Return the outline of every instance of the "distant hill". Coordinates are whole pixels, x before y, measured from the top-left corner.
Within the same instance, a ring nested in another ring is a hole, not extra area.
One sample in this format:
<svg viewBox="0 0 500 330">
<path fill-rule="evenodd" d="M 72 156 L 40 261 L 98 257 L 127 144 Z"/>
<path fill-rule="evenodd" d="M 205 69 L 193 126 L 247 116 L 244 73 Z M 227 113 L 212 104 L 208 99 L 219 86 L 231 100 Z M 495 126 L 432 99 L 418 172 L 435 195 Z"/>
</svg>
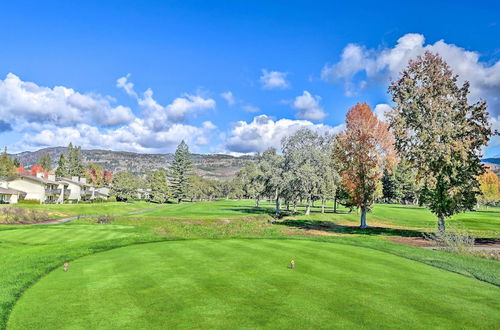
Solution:
<svg viewBox="0 0 500 330">
<path fill-rule="evenodd" d="M 114 173 L 121 170 L 126 170 L 138 175 L 142 175 L 151 170 L 165 169 L 173 158 L 173 154 L 142 154 L 138 153 L 104 150 L 82 150 L 83 159 L 87 162 L 93 162 Z M 195 171 L 201 176 L 205 178 L 214 179 L 223 181 L 228 180 L 235 176 L 236 172 L 248 162 L 253 160 L 253 156 L 246 156 L 238 157 L 222 154 L 193 154 L 192 157 L 195 164 Z M 23 166 L 29 168 L 39 160 L 42 154 L 47 153 L 51 155 L 53 162 L 53 167 L 56 167 L 60 154 L 66 151 L 66 147 L 51 147 L 32 152 L 27 151 L 12 155 L 19 160 Z"/>
<path fill-rule="evenodd" d="M 485 163 L 500 165 L 500 157 L 496 158 L 488 158 L 481 160 Z"/>
</svg>

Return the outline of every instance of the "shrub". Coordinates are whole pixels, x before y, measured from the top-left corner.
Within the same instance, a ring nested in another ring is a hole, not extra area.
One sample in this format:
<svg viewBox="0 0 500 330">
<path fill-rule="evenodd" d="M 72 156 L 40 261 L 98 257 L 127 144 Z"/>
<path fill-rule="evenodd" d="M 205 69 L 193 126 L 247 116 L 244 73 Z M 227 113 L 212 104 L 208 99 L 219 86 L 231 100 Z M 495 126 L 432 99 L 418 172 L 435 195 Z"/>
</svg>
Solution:
<svg viewBox="0 0 500 330">
<path fill-rule="evenodd" d="M 21 200 L 17 203 L 22 204 L 38 204 L 38 205 L 42 203 L 38 200 L 31 200 L 27 199 L 29 200 Z"/>
<path fill-rule="evenodd" d="M 3 218 L 3 222 L 8 223 L 34 223 L 50 219 L 48 213 L 44 210 L 28 209 L 17 207 L 6 207 L 0 209 L 0 214 Z"/>
<path fill-rule="evenodd" d="M 465 255 L 474 255 L 474 244 L 475 240 L 474 236 L 469 233 L 464 227 L 458 223 L 453 226 L 449 226 L 446 232 L 441 232 L 430 234 L 424 234 L 425 238 L 433 242 L 438 249 L 448 252 L 460 254 Z"/>
<path fill-rule="evenodd" d="M 96 223 L 99 224 L 109 224 L 114 221 L 114 217 L 113 217 L 110 215 L 101 215 L 97 217 Z"/>
</svg>

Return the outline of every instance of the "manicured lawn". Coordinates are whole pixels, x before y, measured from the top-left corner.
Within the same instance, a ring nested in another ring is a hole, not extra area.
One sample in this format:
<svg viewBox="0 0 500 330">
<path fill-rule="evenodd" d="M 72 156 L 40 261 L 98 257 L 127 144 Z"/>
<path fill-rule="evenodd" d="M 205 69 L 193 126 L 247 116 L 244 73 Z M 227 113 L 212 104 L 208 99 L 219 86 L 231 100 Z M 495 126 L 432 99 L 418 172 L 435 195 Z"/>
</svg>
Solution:
<svg viewBox="0 0 500 330">
<path fill-rule="evenodd" d="M 23 205 L 27 207 L 43 208 L 62 215 L 115 214 L 112 224 L 96 224 L 96 218 L 82 218 L 63 225 L 0 225 L 0 329 L 5 328 L 10 314 L 20 297 L 26 297 L 47 279 L 60 276 L 62 263 L 71 260 L 71 272 L 63 274 L 65 280 L 84 273 L 74 271 L 81 261 L 89 271 L 87 280 L 96 277 L 83 292 L 92 290 L 91 283 L 100 283 L 106 277 L 113 278 L 122 274 L 126 285 L 138 285 L 138 296 L 129 295 L 136 305 L 125 306 L 115 299 L 106 304 L 87 295 L 82 295 L 104 320 L 95 319 L 91 322 L 103 322 L 101 327 L 109 327 L 105 309 L 129 311 L 131 316 L 123 317 L 123 323 L 133 318 L 149 323 L 152 313 L 160 313 L 165 307 L 182 321 L 186 319 L 185 300 L 181 309 L 176 309 L 178 297 L 162 290 L 161 285 L 179 284 L 178 271 L 208 301 L 217 303 L 219 297 L 212 286 L 233 295 L 232 301 L 240 301 L 232 290 L 247 286 L 260 311 L 248 301 L 241 301 L 242 307 L 252 316 L 263 313 L 263 325 L 247 325 L 257 327 L 304 327 L 299 318 L 309 313 L 315 325 L 325 324 L 327 309 L 339 326 L 353 327 L 354 322 L 364 322 L 365 316 L 356 314 L 356 310 L 376 313 L 373 322 L 387 322 L 392 312 L 378 310 L 392 307 L 383 301 L 371 300 L 370 292 L 377 292 L 379 299 L 389 297 L 391 304 L 404 299 L 391 296 L 392 291 L 402 290 L 406 294 L 419 296 L 419 287 L 425 288 L 426 297 L 419 298 L 421 303 L 445 306 L 430 319 L 441 317 L 445 328 L 462 317 L 454 315 L 451 321 L 446 321 L 450 313 L 462 313 L 467 318 L 469 300 L 473 306 L 487 305 L 479 315 L 488 321 L 491 303 L 498 307 L 498 288 L 486 283 L 500 284 L 500 265 L 498 261 L 469 256 L 464 256 L 391 243 L 384 240 L 387 235 L 416 235 L 435 228 L 435 219 L 426 209 L 414 207 L 378 204 L 368 216 L 368 224 L 382 228 L 357 230 L 358 216 L 355 212 L 332 214 L 330 204 L 325 215 L 316 207 L 310 217 L 304 216 L 302 207 L 299 214 L 289 215 L 273 224 L 273 203 L 264 202 L 256 209 L 253 201 L 219 201 L 212 202 L 156 205 L 142 202 L 66 205 Z M 458 214 L 465 226 L 481 237 L 499 237 L 500 208 Z M 204 314 L 210 310 L 196 307 L 192 312 L 207 318 L 206 326 L 220 327 L 228 319 L 220 316 L 225 313 L 243 313 L 238 306 L 217 305 L 213 318 Z M 79 304 L 78 295 L 64 281 L 58 283 L 65 286 L 46 295 L 48 302 L 56 302 L 51 296 L 63 295 L 60 301 L 69 311 L 73 310 L 71 303 Z M 313 298 L 303 306 L 299 304 L 311 284 L 313 292 L 325 290 L 328 308 Z M 26 329 L 24 322 L 43 322 L 43 317 L 22 315 L 23 309 L 16 308 L 16 315 L 11 324 Z M 406 306 L 404 300 L 402 306 L 393 307 L 408 319 L 421 323 L 417 305 Z M 290 258 L 297 259 L 299 279 L 280 273 L 283 262 L 288 263 Z M 257 272 L 255 280 L 261 288 L 269 288 L 276 296 L 264 297 L 248 278 L 249 265 Z M 161 297 L 147 296 L 140 285 L 160 286 Z M 484 302 L 482 292 L 484 284 L 497 297 Z M 352 301 L 347 293 L 357 294 L 362 290 L 367 300 Z M 190 241 L 140 245 L 135 244 L 188 238 Z M 395 266 L 394 276 L 408 277 L 408 280 L 385 275 L 389 265 Z M 130 216 L 124 213 L 154 207 L 161 208 Z M 334 298 L 340 286 L 344 303 L 340 306 Z M 100 261 L 87 265 L 85 256 L 95 255 Z M 290 237 L 302 240 L 290 245 L 281 245 L 291 241 L 275 240 Z M 82 314 L 69 322 L 67 327 L 77 327 Z M 343 309 L 354 315 L 341 317 L 334 309 Z M 335 270 L 336 260 L 349 266 Z M 147 304 L 151 304 L 151 312 L 140 314 Z M 101 254 L 110 260 L 109 265 L 98 258 Z M 273 238 L 274 240 L 240 240 L 250 238 Z M 446 288 L 449 293 L 432 286 L 436 283 Z M 422 315 L 433 314 L 424 305 Z M 272 324 L 271 314 L 282 320 Z M 188 289 L 179 286 L 179 294 Z M 457 293 L 467 296 L 463 302 Z M 243 315 L 235 320 L 249 320 Z M 472 289 L 465 295 L 464 286 Z M 321 315 L 310 312 L 314 307 Z M 39 313 L 30 306 L 27 311 Z M 53 328 L 54 322 L 42 328 Z M 201 259 L 201 254 L 206 261 L 206 268 Z M 186 301 L 196 302 L 195 296 Z M 382 265 L 378 270 L 375 261 Z M 365 264 L 367 268 L 355 268 Z M 479 296 L 475 295 L 477 284 Z M 288 299 L 294 306 L 287 305 Z M 239 275 L 241 284 L 236 279 Z"/>
<path fill-rule="evenodd" d="M 137 245 L 95 254 L 72 262 L 67 273 L 58 268 L 37 283 L 20 298 L 11 315 L 8 325 L 9 329 L 31 329 L 90 328 L 94 329 L 209 328 L 483 328 L 494 328 L 500 323 L 500 289 L 490 284 L 390 254 L 366 248 L 334 243 L 290 240 L 237 240 L 203 240 L 167 242 Z M 298 266 L 293 271 L 287 267 L 292 258 Z"/>
<path fill-rule="evenodd" d="M 268 214 L 274 210 L 269 203 L 263 203 L 261 208 L 255 208 L 255 202 L 251 200 L 220 200 L 222 201 L 206 202 L 185 202 L 181 204 L 165 204 L 164 207 L 141 214 L 141 216 L 149 218 L 193 219 L 205 220 L 216 219 L 230 219 L 246 217 L 257 217 Z"/>
<path fill-rule="evenodd" d="M 21 228 L 21 227 L 0 231 L 0 242 L 7 243 L 33 245 L 52 245 L 72 243 L 84 243 L 108 240 L 133 236 L 137 235 L 137 231 L 133 228 L 129 226 L 109 225 L 104 226 L 88 225 L 53 225 L 51 226 L 34 226 L 27 228 Z"/>
<path fill-rule="evenodd" d="M 137 217 L 132 215 L 127 217 L 134 218 L 155 219 L 159 220 L 176 219 L 208 220 L 241 219 L 252 217 L 263 219 L 270 219 L 274 209 L 274 203 L 261 202 L 261 207 L 256 208 L 253 200 L 241 200 L 237 201 L 223 200 L 224 201 L 175 204 L 168 204 L 161 208 L 144 213 Z M 405 229 L 418 232 L 425 231 L 435 231 L 437 219 L 431 212 L 422 207 L 391 204 L 376 204 L 368 215 L 368 225 L 376 227 L 385 227 Z M 461 226 L 472 231 L 477 237 L 500 237 L 500 207 L 491 207 L 473 212 L 460 213 L 447 220 L 450 226 Z M 355 226 L 359 225 L 359 214 L 355 211 L 348 213 L 346 209 L 338 207 L 339 213 L 332 213 L 332 203 L 328 203 L 325 214 L 320 213 L 320 208 L 316 206 L 310 216 L 305 216 L 303 207 L 298 208 L 299 214 L 287 216 L 283 220 L 300 220 L 309 222 L 311 229 L 315 225 L 322 226 L 321 222 L 327 221 L 342 225 Z M 342 231 L 342 228 L 330 228 L 334 231 Z"/>
</svg>

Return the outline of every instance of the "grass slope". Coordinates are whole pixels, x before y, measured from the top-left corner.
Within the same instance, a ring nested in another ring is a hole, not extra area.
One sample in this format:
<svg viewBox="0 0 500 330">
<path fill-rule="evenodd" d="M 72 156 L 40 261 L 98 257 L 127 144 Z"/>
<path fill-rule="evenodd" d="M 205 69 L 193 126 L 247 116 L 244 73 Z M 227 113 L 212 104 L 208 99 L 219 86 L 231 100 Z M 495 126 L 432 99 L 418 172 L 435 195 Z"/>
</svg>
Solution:
<svg viewBox="0 0 500 330">
<path fill-rule="evenodd" d="M 47 211 L 50 217 L 56 219 L 79 215 L 117 214 L 122 214 L 141 210 L 160 206 L 156 204 L 140 201 L 131 203 L 118 202 L 85 204 L 15 204 L 14 207 L 21 207 L 29 209 L 38 209 Z M 0 205 L 0 207 L 11 207 L 8 205 Z"/>
<path fill-rule="evenodd" d="M 273 238 L 288 238 L 292 235 L 295 239 L 328 241 L 370 248 L 406 258 L 498 285 L 500 285 L 500 263 L 492 260 L 456 255 L 386 242 L 382 238 L 387 235 L 414 235 L 420 233 L 412 224 L 423 222 L 434 229 L 435 221 L 426 209 L 377 204 L 368 219 L 369 223 L 387 227 L 360 231 L 354 228 L 358 220 L 357 214 L 320 214 L 317 207 L 310 217 L 298 214 L 277 224 L 270 223 L 273 205 L 265 203 L 258 210 L 251 201 L 221 201 L 208 203 L 169 204 L 143 214 L 116 217 L 111 225 L 95 225 L 95 219 L 81 219 L 64 225 L 20 226 L 0 226 L 0 329 L 5 328 L 8 317 L 16 301 L 38 280 L 67 261 L 107 250 L 139 243 L 177 239 L 262 237 Z M 157 205 L 145 203 L 111 203 L 105 204 L 55 205 L 36 206 L 58 212 L 62 210 L 69 214 L 121 213 L 150 208 Z M 479 228 L 484 220 L 489 230 L 483 232 L 493 237 L 498 236 L 499 208 L 491 208 L 482 212 L 472 212 L 462 215 L 469 218 L 468 227 Z M 392 229 L 391 221 L 400 221 L 406 224 L 402 229 Z M 337 235 L 333 237 L 314 237 L 310 235 Z M 424 220 L 420 217 L 430 217 Z"/>
<path fill-rule="evenodd" d="M 499 288 L 465 277 L 375 250 L 339 244 L 290 240 L 198 240 L 194 241 L 156 243 L 117 249 L 76 260 L 66 274 L 59 269 L 51 273 L 26 292 L 15 307 L 8 324 L 10 329 L 31 329 L 90 328 L 94 329 L 183 328 L 378 328 L 494 328 L 500 321 Z M 297 268 L 293 270 L 287 268 L 290 259 L 296 260 Z"/>
<path fill-rule="evenodd" d="M 160 220 L 173 219 L 211 220 L 222 219 L 241 219 L 247 217 L 262 217 L 271 215 L 274 210 L 274 203 L 261 203 L 261 208 L 256 208 L 254 201 L 248 200 L 233 201 L 223 200 L 224 201 L 175 204 L 169 204 L 157 209 L 141 214 L 140 218 L 133 216 L 128 217 L 139 219 L 156 219 Z M 367 223 L 372 226 L 405 229 L 408 235 L 420 235 L 419 232 L 436 230 L 437 219 L 430 211 L 422 207 L 391 204 L 376 204 L 368 215 Z M 472 231 L 477 237 L 500 237 L 500 207 L 491 207 L 473 212 L 460 213 L 446 220 L 452 226 L 458 222 L 465 228 Z M 339 213 L 332 213 L 332 205 L 328 204 L 327 213 L 320 213 L 320 209 L 317 205 L 309 217 L 303 214 L 304 207 L 299 207 L 300 214 L 288 216 L 284 220 L 301 221 L 307 221 L 307 225 L 311 228 L 317 226 L 327 230 L 324 226 L 332 223 L 350 226 L 359 226 L 359 215 L 354 211 L 348 214 L 346 209 L 339 207 Z M 331 227 L 331 231 L 341 231 L 342 228 Z M 290 225 L 300 225 L 299 221 Z M 390 234 L 390 230 L 382 233 Z M 395 232 L 400 235 L 405 232 Z"/>
</svg>

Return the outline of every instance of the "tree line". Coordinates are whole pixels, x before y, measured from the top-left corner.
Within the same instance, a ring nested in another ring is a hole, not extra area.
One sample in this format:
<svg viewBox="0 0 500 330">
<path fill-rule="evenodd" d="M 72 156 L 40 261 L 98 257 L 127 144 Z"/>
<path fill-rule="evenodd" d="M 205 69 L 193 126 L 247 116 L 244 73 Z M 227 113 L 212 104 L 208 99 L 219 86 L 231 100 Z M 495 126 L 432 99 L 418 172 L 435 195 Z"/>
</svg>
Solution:
<svg viewBox="0 0 500 330">
<path fill-rule="evenodd" d="M 58 177 L 63 177 L 70 178 L 74 176 L 86 178 L 88 183 L 99 187 L 111 184 L 113 175 L 110 171 L 104 170 L 103 167 L 92 162 L 84 162 L 81 152 L 81 147 L 75 146 L 70 142 L 65 152 L 60 154 L 59 160 L 54 170 L 52 158 L 49 153 L 42 153 L 36 164 L 32 165 L 31 170 L 26 170 L 25 168 L 17 158 L 9 156 L 6 147 L 0 157 L 0 178 L 15 174 L 24 174 L 35 175 L 39 172 L 43 172 L 46 178 L 49 173 L 54 174 Z"/>
<path fill-rule="evenodd" d="M 223 182 L 205 179 L 194 174 L 188 146 L 183 140 L 177 148 L 172 162 L 167 169 L 149 172 L 144 179 L 125 171 L 116 172 L 112 180 L 112 191 L 118 200 L 146 199 L 160 204 L 172 199 L 179 203 L 185 200 L 210 200 L 218 198 L 253 198 L 257 207 L 264 198 L 274 200 L 277 214 L 284 208 L 295 211 L 298 205 L 304 205 L 308 216 L 315 201 L 320 203 L 324 213 L 327 200 L 334 200 L 334 212 L 338 203 L 351 209 L 356 208 L 360 211 L 360 227 L 367 227 L 367 215 L 376 201 L 424 205 L 437 216 L 439 231 L 445 231 L 445 219 L 453 214 L 473 209 L 479 203 L 492 206 L 500 200 L 500 186 L 498 177 L 481 163 L 480 156 L 493 133 L 488 117 L 486 101 L 469 102 L 470 87 L 468 81 L 459 86 L 457 77 L 439 55 L 427 52 L 411 61 L 396 80 L 392 81 L 388 89 L 394 105 L 383 120 L 377 117 L 367 103 L 358 103 L 347 112 L 344 130 L 333 136 L 327 133 L 322 134 L 306 128 L 301 129 L 281 140 L 281 151 L 271 148 L 255 156 L 255 161 L 247 163 L 230 182 Z M 80 148 L 70 145 L 66 154 L 61 155 L 56 172 L 60 176 L 85 174 L 93 182 L 104 180 L 102 169 L 92 164 L 83 165 Z M 13 159 L 4 152 L 0 157 L 0 176 L 15 167 Z M 50 159 L 45 158 L 39 161 L 49 167 Z"/>
<path fill-rule="evenodd" d="M 282 203 L 295 208 L 298 202 L 304 202 L 308 215 L 313 201 L 321 201 L 323 212 L 326 199 L 342 199 L 345 205 L 360 209 L 360 227 L 367 227 L 366 215 L 376 200 L 403 203 L 416 203 L 428 207 L 437 217 L 439 231 L 445 231 L 445 219 L 456 213 L 474 209 L 478 203 L 489 204 L 497 203 L 500 198 L 500 187 L 498 177 L 481 163 L 480 159 L 482 150 L 488 143 L 493 133 L 488 120 L 487 104 L 483 99 L 469 104 L 469 83 L 458 84 L 458 76 L 453 74 L 446 62 L 438 54 L 427 53 L 411 61 L 398 79 L 391 83 L 388 90 L 395 105 L 386 115 L 387 121 L 380 120 L 366 103 L 358 104 L 349 110 L 346 116 L 346 129 L 333 137 L 319 134 L 305 128 L 282 140 L 281 156 L 272 147 L 258 156 L 256 163 L 249 164 L 236 176 L 242 183 L 244 197 L 255 198 L 257 207 L 261 198 L 270 197 L 276 201 L 276 212 L 280 212 Z"/>
</svg>

